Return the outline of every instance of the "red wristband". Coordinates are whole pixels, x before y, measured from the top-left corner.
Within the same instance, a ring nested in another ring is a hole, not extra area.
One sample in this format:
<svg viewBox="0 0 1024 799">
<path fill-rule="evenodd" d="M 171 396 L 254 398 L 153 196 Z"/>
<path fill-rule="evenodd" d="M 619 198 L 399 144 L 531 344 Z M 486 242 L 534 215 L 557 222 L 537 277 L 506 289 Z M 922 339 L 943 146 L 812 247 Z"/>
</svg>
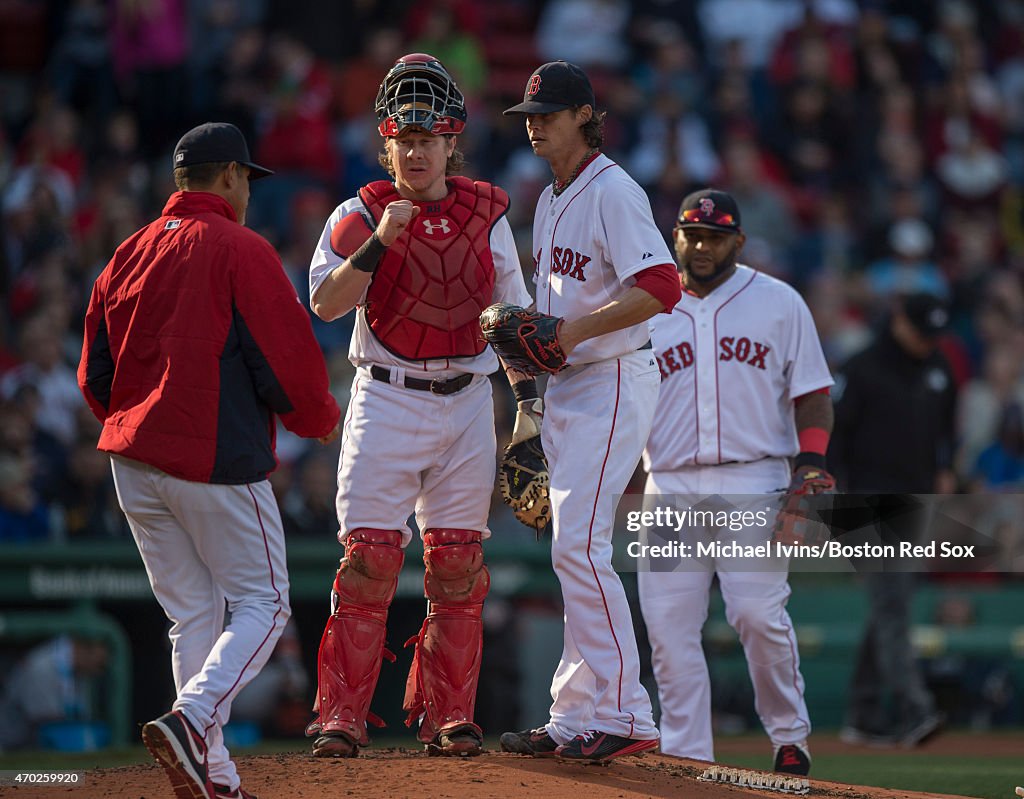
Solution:
<svg viewBox="0 0 1024 799">
<path fill-rule="evenodd" d="M 809 427 L 798 431 L 799 448 L 801 452 L 808 452 L 825 455 L 828 447 L 830 435 L 825 429 L 817 427 Z"/>
</svg>

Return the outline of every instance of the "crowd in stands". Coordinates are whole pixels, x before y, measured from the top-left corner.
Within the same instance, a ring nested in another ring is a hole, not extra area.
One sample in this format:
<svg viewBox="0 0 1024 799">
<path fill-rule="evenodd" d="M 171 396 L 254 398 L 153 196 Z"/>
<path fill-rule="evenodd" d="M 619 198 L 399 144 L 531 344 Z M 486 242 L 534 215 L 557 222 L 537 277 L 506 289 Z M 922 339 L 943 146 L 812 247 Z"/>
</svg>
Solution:
<svg viewBox="0 0 1024 799">
<path fill-rule="evenodd" d="M 0 540 L 70 541 L 127 536 L 106 461 L 94 448 L 98 430 L 75 385 L 83 316 L 92 281 L 120 242 L 159 212 L 173 188 L 170 151 L 180 134 L 204 120 L 233 121 L 252 142 L 254 159 L 278 173 L 253 187 L 248 223 L 276 245 L 303 301 L 311 252 L 330 210 L 367 181 L 384 176 L 376 160 L 381 144 L 372 110 L 377 84 L 395 59 L 406 52 L 427 51 L 443 60 L 467 96 L 470 123 L 460 140 L 470 175 L 502 184 L 513 198 L 510 217 L 528 275 L 533 202 L 550 176 L 529 150 L 520 119 L 502 117 L 537 64 L 562 57 L 586 68 L 607 116 L 605 149 L 647 189 L 659 225 L 668 238 L 681 197 L 694 188 L 713 183 L 738 199 L 748 240 L 743 261 L 791 282 L 808 298 L 831 364 L 837 365 L 866 343 L 894 293 L 929 290 L 951 301 L 954 323 L 942 343 L 959 383 L 958 474 L 961 490 L 1019 491 L 1024 485 L 1024 8 L 1023 0 L 697 0 L 685 3 L 668 0 L 355 0 L 295 4 L 276 0 L 15 0 L 0 4 L 0 480 Z M 290 533 L 332 535 L 335 454 L 283 436 L 275 482 Z M 313 324 L 343 404 L 352 374 L 346 355 L 351 320 Z"/>
</svg>

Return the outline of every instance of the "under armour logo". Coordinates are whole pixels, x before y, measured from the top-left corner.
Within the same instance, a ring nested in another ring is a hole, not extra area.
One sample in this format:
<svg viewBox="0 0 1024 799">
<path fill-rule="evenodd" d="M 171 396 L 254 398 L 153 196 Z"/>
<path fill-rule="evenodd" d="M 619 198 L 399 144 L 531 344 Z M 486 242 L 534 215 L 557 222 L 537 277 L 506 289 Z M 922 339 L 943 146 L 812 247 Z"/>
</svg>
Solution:
<svg viewBox="0 0 1024 799">
<path fill-rule="evenodd" d="M 540 88 L 541 82 L 541 75 L 533 75 L 530 80 L 526 92 L 528 96 L 533 96 L 537 94 Z"/>
<path fill-rule="evenodd" d="M 443 234 L 447 234 L 451 232 L 449 221 L 445 218 L 441 218 L 439 222 L 436 224 L 427 219 L 422 220 L 427 235 L 434 235 L 434 230 L 440 230 Z"/>
</svg>

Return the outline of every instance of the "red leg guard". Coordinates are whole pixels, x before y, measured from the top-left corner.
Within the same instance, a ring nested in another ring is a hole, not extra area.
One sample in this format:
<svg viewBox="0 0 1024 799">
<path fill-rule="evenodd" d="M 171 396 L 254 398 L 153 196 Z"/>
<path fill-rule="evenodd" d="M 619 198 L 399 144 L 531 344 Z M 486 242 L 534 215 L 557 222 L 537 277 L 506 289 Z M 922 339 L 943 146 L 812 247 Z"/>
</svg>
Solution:
<svg viewBox="0 0 1024 799">
<path fill-rule="evenodd" d="M 425 716 L 419 731 L 420 740 L 430 743 L 440 733 L 459 727 L 469 727 L 482 737 L 479 727 L 472 723 L 482 652 L 482 603 L 489 590 L 489 573 L 484 565 L 480 533 L 476 531 L 436 528 L 424 533 L 425 595 L 430 602 L 430 610 L 416 640 L 416 649 L 407 685 L 404 709 L 410 713 L 406 724 L 411 726 L 421 715 Z"/>
<path fill-rule="evenodd" d="M 318 694 L 314 709 L 320 716 L 307 730 L 308 734 L 342 732 L 359 745 L 367 744 L 366 720 L 385 651 L 384 646 L 388 608 L 394 596 L 404 556 L 399 531 L 359 528 L 350 534 L 346 542 L 346 557 L 342 560 L 334 583 L 333 608 L 321 641 L 318 659 Z"/>
</svg>

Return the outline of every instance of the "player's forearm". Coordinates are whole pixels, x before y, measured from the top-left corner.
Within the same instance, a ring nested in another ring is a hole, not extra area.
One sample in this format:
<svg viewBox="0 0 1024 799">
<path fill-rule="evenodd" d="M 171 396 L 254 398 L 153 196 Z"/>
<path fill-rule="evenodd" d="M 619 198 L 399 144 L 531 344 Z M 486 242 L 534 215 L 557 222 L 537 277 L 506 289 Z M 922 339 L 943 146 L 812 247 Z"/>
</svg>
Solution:
<svg viewBox="0 0 1024 799">
<path fill-rule="evenodd" d="M 618 298 L 607 305 L 581 318 L 566 321 L 559 332 L 559 340 L 564 350 L 568 353 L 583 341 L 642 323 L 664 309 L 663 303 L 644 290 L 636 287 L 630 287 Z"/>
<path fill-rule="evenodd" d="M 834 418 L 833 403 L 828 393 L 815 392 L 798 398 L 795 407 L 794 421 L 798 433 L 810 429 L 820 429 L 831 435 L 834 425 Z"/>
<path fill-rule="evenodd" d="M 343 263 L 334 269 L 320 286 L 313 297 L 312 308 L 318 317 L 328 322 L 343 316 L 355 307 L 372 278 L 372 273 L 363 272 L 353 268 L 347 258 Z"/>
</svg>

